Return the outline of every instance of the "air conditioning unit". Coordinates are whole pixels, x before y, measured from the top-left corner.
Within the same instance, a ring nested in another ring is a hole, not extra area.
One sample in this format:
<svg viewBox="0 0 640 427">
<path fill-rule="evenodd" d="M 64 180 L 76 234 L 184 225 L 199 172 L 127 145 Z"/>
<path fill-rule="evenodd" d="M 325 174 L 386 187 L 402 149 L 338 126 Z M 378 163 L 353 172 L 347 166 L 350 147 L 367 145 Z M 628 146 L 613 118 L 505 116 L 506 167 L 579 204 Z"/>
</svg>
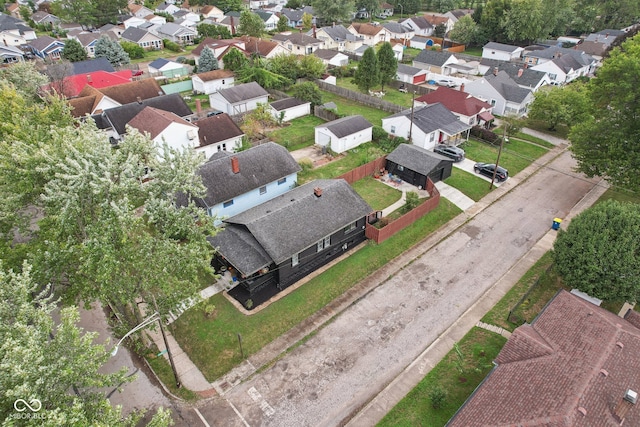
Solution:
<svg viewBox="0 0 640 427">
<path fill-rule="evenodd" d="M 195 134 L 194 130 L 188 130 L 187 132 L 187 136 L 189 140 L 192 140 L 196 138 L 196 134 Z"/>
</svg>

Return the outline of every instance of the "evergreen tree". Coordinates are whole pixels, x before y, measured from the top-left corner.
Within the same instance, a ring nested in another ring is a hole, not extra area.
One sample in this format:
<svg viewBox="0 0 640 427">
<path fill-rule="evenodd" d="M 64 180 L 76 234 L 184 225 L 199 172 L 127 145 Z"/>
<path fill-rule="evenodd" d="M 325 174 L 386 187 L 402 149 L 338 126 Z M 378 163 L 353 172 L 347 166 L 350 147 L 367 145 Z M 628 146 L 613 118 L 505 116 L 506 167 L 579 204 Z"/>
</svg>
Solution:
<svg viewBox="0 0 640 427">
<path fill-rule="evenodd" d="M 380 74 L 381 89 L 384 90 L 384 85 L 396 79 L 398 63 L 391 45 L 389 42 L 385 42 L 380 48 L 377 53 L 377 58 Z"/>
<path fill-rule="evenodd" d="M 289 22 L 287 17 L 283 14 L 282 14 L 279 19 L 277 24 L 277 28 L 276 28 L 278 32 L 284 32 L 290 29 L 288 22 Z"/>
<path fill-rule="evenodd" d="M 95 58 L 104 57 L 115 67 L 130 63 L 130 57 L 119 43 L 106 36 L 102 36 L 95 44 Z"/>
<path fill-rule="evenodd" d="M 70 39 L 65 42 L 65 45 L 61 55 L 63 59 L 73 62 L 83 61 L 87 59 L 87 53 L 80 43 L 80 42 L 75 39 Z"/>
<path fill-rule="evenodd" d="M 198 73 L 202 73 L 219 69 L 218 62 L 212 49 L 208 47 L 204 47 L 201 53 L 200 57 L 198 61 Z"/>
<path fill-rule="evenodd" d="M 362 59 L 358 64 L 358 67 L 355 73 L 354 79 L 359 88 L 363 91 L 367 91 L 380 84 L 380 75 L 378 63 L 375 51 L 371 46 L 365 50 Z"/>
</svg>

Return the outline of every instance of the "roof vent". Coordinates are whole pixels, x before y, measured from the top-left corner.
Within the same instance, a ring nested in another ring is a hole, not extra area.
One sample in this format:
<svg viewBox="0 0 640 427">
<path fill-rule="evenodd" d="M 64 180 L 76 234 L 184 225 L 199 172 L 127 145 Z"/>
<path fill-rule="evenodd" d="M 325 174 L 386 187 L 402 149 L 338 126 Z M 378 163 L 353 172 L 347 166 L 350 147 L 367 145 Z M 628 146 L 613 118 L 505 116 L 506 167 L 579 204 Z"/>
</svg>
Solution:
<svg viewBox="0 0 640 427">
<path fill-rule="evenodd" d="M 624 344 L 622 342 L 618 341 L 617 343 L 616 341 L 616 345 L 621 349 L 625 348 L 624 347 Z"/>
<path fill-rule="evenodd" d="M 579 412 L 584 416 L 588 415 L 587 414 L 587 412 L 585 408 L 583 407 L 578 407 L 578 412 Z"/>
<path fill-rule="evenodd" d="M 314 195 L 319 198 L 320 197 L 322 196 L 322 188 L 318 187 L 315 187 L 314 190 Z"/>
<path fill-rule="evenodd" d="M 629 389 L 628 389 L 625 394 L 624 399 L 629 402 L 633 404 L 637 404 L 638 394 L 636 391 Z"/>
<path fill-rule="evenodd" d="M 607 370 L 603 369 L 600 370 L 601 375 L 602 373 L 604 377 L 607 377 L 609 374 Z"/>
</svg>

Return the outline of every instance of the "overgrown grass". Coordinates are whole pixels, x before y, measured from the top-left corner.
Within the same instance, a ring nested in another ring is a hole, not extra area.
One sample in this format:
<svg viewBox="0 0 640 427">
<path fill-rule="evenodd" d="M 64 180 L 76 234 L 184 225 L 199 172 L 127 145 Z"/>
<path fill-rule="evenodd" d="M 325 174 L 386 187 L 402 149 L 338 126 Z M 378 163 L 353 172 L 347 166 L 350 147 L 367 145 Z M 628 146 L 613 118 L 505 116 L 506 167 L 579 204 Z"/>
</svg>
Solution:
<svg viewBox="0 0 640 427">
<path fill-rule="evenodd" d="M 187 91 L 179 93 L 183 97 L 189 97 L 190 99 L 185 101 L 186 103 L 193 112 L 196 112 L 196 100 L 200 98 L 201 104 L 201 108 L 204 110 L 209 108 L 209 95 L 203 94 L 193 95 L 191 91 Z"/>
<path fill-rule="evenodd" d="M 322 91 L 323 102 L 334 102 L 338 107 L 338 113 L 342 115 L 361 115 L 364 117 L 375 126 L 381 126 L 382 124 L 381 119 L 390 115 L 390 113 L 377 109 L 365 106 L 355 101 L 344 98 L 330 92 Z"/>
<path fill-rule="evenodd" d="M 270 342 L 320 309 L 370 274 L 384 265 L 417 243 L 460 213 L 459 209 L 445 199 L 441 199 L 438 207 L 402 231 L 379 245 L 372 242 L 288 295 L 250 316 L 243 315 L 220 294 L 215 295 L 209 300 L 217 307 L 217 315 L 215 319 L 207 319 L 199 305 L 188 310 L 172 325 L 173 335 L 210 382 L 220 377 L 242 361 L 238 344 L 237 333 L 242 334 L 244 354 L 253 354 Z"/>
<path fill-rule="evenodd" d="M 512 140 L 504 145 L 499 164 L 508 170 L 511 176 L 515 175 L 525 168 L 548 151 L 546 148 L 526 142 L 517 140 Z M 467 158 L 473 159 L 478 162 L 495 163 L 499 149 L 499 145 L 493 145 L 473 139 L 471 139 L 463 144 Z"/>
<path fill-rule="evenodd" d="M 187 401 L 192 402 L 198 400 L 198 395 L 194 392 L 184 387 L 178 388 L 176 386 L 176 381 L 173 372 L 169 363 L 164 357 L 156 355 L 158 354 L 157 348 L 153 347 L 154 353 L 148 353 L 145 358 L 151 366 L 153 370 L 167 388 L 175 395 Z"/>
<path fill-rule="evenodd" d="M 354 149 L 350 150 L 343 156 L 339 159 L 331 162 L 323 166 L 313 169 L 304 170 L 298 173 L 298 183 L 303 184 L 316 179 L 327 179 L 334 178 L 377 158 L 384 154 L 374 143 L 365 143 Z"/>
<path fill-rule="evenodd" d="M 397 201 L 402 197 L 402 192 L 397 189 L 390 187 L 371 177 L 366 177 L 353 183 L 352 186 L 359 195 L 375 210 L 381 210 L 391 205 Z"/>
<path fill-rule="evenodd" d="M 384 87 L 385 96 L 381 99 L 407 108 L 411 108 L 412 94 L 408 93 L 403 93 L 394 88 L 388 87 Z M 346 78 L 341 78 L 337 79 L 337 86 L 352 90 L 359 93 L 363 93 L 352 80 L 354 79 L 350 77 Z M 380 85 L 375 87 L 370 90 L 377 91 L 381 91 Z"/>
<path fill-rule="evenodd" d="M 490 192 L 487 181 L 475 175 L 455 167 L 453 167 L 451 176 L 445 180 L 445 183 L 457 189 L 475 201 L 479 201 L 483 197 Z"/>
<path fill-rule="evenodd" d="M 325 121 L 313 115 L 309 115 L 292 120 L 289 125 L 281 128 L 269 133 L 269 137 L 275 142 L 285 147 L 290 151 L 294 151 L 315 144 L 315 135 L 314 127 L 324 123 Z"/>
<path fill-rule="evenodd" d="M 463 358 L 461 362 L 457 352 L 453 349 L 428 373 L 422 381 L 399 402 L 377 425 L 382 427 L 413 426 L 437 427 L 444 426 L 471 394 L 493 367 L 493 361 L 507 340 L 498 334 L 475 327 L 460 340 L 458 346 Z M 429 398 L 430 391 L 437 386 L 447 393 L 440 408 L 434 409 Z"/>
</svg>

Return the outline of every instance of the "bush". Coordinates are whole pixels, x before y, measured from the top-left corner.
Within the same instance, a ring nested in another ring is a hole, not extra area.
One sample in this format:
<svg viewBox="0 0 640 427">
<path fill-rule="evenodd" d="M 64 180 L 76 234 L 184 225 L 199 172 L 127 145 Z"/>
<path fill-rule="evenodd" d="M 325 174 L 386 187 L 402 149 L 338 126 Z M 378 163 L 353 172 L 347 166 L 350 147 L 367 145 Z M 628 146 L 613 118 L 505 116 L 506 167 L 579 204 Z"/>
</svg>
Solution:
<svg viewBox="0 0 640 427">
<path fill-rule="evenodd" d="M 378 147 L 386 153 L 390 153 L 394 151 L 401 143 L 406 143 L 406 139 L 399 137 L 385 137 L 378 141 Z"/>
<path fill-rule="evenodd" d="M 187 62 L 187 58 L 184 56 L 180 56 L 176 58 L 175 62 L 180 63 L 182 64 Z"/>
<path fill-rule="evenodd" d="M 476 125 L 471 130 L 471 135 L 481 140 L 493 143 L 499 140 L 500 137 L 495 133 L 490 130 L 484 128 Z"/>
<path fill-rule="evenodd" d="M 167 39 L 163 39 L 164 47 L 168 50 L 174 52 L 182 52 L 183 50 L 181 46 L 179 44 Z"/>
<path fill-rule="evenodd" d="M 307 159 L 303 159 L 299 161 L 299 165 L 301 166 L 302 170 L 302 172 L 305 172 L 309 170 L 313 169 L 313 164 L 311 160 Z"/>
<path fill-rule="evenodd" d="M 387 133 L 382 127 L 378 126 L 373 126 L 372 133 L 372 139 L 374 142 L 378 142 L 385 138 L 389 137 Z"/>
<path fill-rule="evenodd" d="M 441 388 L 440 386 L 436 385 L 429 392 L 429 397 L 431 404 L 434 409 L 438 409 L 441 408 L 446 399 L 447 395 L 446 391 Z"/>
<path fill-rule="evenodd" d="M 419 195 L 415 192 L 411 191 L 406 193 L 406 199 L 405 204 L 403 207 L 403 212 L 406 213 L 417 207 L 420 203 Z"/>
</svg>

